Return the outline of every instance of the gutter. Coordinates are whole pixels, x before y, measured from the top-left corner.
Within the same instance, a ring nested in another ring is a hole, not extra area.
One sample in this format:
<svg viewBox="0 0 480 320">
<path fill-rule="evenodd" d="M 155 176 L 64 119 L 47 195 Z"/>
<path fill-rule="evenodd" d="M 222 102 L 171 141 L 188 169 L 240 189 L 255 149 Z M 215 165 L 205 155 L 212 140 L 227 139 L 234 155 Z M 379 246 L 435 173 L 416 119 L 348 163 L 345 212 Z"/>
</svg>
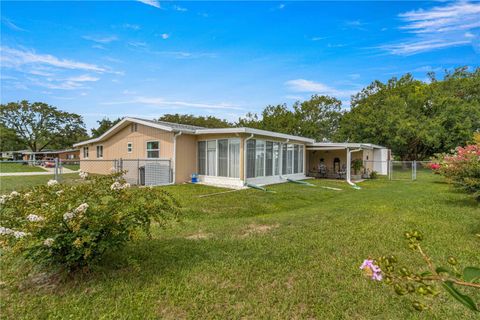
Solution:
<svg viewBox="0 0 480 320">
<path fill-rule="evenodd" d="M 361 151 L 364 149 L 358 148 L 360 149 L 349 150 L 351 149 L 347 148 L 347 175 L 346 179 L 347 183 L 356 189 L 360 189 L 360 187 L 359 187 L 351 181 L 351 155 L 352 153 Z"/>
<path fill-rule="evenodd" d="M 176 151 L 176 147 L 177 137 L 183 134 L 182 133 L 180 130 L 179 132 L 175 133 L 173 139 L 173 155 L 172 174 L 172 182 L 169 184 L 175 184 L 176 182 L 176 160 L 177 156 Z"/>
</svg>

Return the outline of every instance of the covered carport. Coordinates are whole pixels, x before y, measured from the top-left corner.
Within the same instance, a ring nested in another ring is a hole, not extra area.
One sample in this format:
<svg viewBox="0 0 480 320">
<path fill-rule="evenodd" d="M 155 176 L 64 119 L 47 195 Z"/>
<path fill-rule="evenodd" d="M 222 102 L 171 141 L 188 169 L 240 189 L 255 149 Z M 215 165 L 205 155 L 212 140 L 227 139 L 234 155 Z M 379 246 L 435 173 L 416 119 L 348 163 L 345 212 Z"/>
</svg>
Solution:
<svg viewBox="0 0 480 320">
<path fill-rule="evenodd" d="M 389 150 L 384 147 L 372 144 L 362 143 L 336 143 L 324 142 L 322 143 L 314 143 L 307 146 L 306 151 L 307 172 L 309 176 L 319 178 L 345 179 L 349 182 L 363 178 L 368 178 L 370 173 L 375 171 L 379 174 L 384 175 L 388 175 L 388 162 L 390 154 Z M 361 161 L 361 169 L 357 168 L 352 168 L 352 163 Z"/>
</svg>

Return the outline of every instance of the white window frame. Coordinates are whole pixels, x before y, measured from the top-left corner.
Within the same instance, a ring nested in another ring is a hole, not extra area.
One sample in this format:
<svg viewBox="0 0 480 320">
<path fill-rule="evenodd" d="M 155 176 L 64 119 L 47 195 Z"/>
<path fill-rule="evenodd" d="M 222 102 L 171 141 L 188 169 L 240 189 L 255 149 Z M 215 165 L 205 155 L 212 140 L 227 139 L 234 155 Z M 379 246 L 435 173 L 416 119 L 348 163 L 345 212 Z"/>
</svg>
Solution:
<svg viewBox="0 0 480 320">
<path fill-rule="evenodd" d="M 127 142 L 127 153 L 129 153 L 129 154 L 133 152 L 133 143 L 131 142 Z"/>
<path fill-rule="evenodd" d="M 95 148 L 96 154 L 96 158 L 99 159 L 103 159 L 104 148 L 103 145 L 96 145 L 96 150 Z M 98 152 L 100 146 L 102 151 L 102 156 L 100 157 L 98 156 Z"/>
<path fill-rule="evenodd" d="M 147 143 L 145 144 L 146 148 L 146 159 L 160 159 L 160 141 L 158 140 L 150 140 L 145 142 Z M 148 149 L 148 143 L 152 143 L 150 142 L 157 142 L 158 144 L 158 149 Z M 158 157 L 156 158 L 148 157 L 148 152 L 150 151 L 158 151 Z"/>
<path fill-rule="evenodd" d="M 84 159 L 88 159 L 89 157 L 89 148 L 88 146 L 84 146 L 82 152 L 83 150 L 83 157 Z M 84 155 L 86 154 L 87 156 Z M 86 153 L 85 151 L 86 149 Z"/>
<path fill-rule="evenodd" d="M 230 145 L 231 141 L 235 141 L 241 144 L 241 139 L 234 137 L 226 137 L 228 138 L 198 140 L 196 148 L 197 164 L 198 169 L 198 142 L 205 142 L 205 165 L 204 172 L 205 172 L 204 176 L 217 177 L 221 178 L 236 179 L 240 179 L 240 172 L 241 168 L 239 167 L 238 177 L 229 177 L 230 171 Z M 219 171 L 218 150 L 219 150 L 218 145 L 218 140 L 228 140 L 227 155 L 227 176 L 218 176 Z M 208 159 L 208 141 L 215 141 L 216 146 L 215 155 L 215 175 L 213 176 L 207 174 L 208 163 L 207 159 Z"/>
</svg>

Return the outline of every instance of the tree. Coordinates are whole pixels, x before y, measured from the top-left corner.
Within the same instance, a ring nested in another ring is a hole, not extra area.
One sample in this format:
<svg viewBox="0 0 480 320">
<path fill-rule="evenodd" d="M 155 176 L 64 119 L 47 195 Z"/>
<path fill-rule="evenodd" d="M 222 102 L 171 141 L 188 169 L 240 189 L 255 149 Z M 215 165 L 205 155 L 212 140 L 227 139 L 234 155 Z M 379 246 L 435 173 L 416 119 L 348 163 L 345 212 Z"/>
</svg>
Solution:
<svg viewBox="0 0 480 320">
<path fill-rule="evenodd" d="M 298 126 L 296 132 L 297 135 L 311 138 L 320 141 L 329 141 L 336 135 L 341 117 L 342 117 L 341 106 L 342 105 L 341 101 L 335 98 L 327 96 L 313 95 L 310 100 L 295 103 L 293 107 L 294 109 L 294 114 Z"/>
<path fill-rule="evenodd" d="M 99 120 L 96 122 L 100 125 L 96 128 L 91 129 L 91 133 L 93 139 L 100 136 L 123 119 L 124 118 L 118 118 L 114 120 L 111 120 L 107 118 L 103 118 L 102 120 Z"/>
<path fill-rule="evenodd" d="M 470 72 L 465 68 L 458 68 L 454 72 L 446 74 L 443 80 L 437 80 L 434 74 L 430 74 L 432 82 L 426 83 L 415 79 L 409 74 L 403 76 L 399 79 L 393 78 L 384 83 L 376 80 L 352 98 L 350 111 L 341 118 L 338 140 L 360 142 L 369 142 L 390 147 L 395 155 L 399 156 L 403 160 L 415 160 L 424 159 L 436 153 L 447 152 L 459 145 L 464 145 L 471 140 L 474 132 L 480 128 L 480 69 Z"/>
<path fill-rule="evenodd" d="M 15 131 L 0 124 L 0 150 L 5 151 L 15 151 L 23 149 L 27 148 L 26 147 L 26 146 L 17 135 Z"/>
<path fill-rule="evenodd" d="M 37 102 L 31 103 L 25 100 L 19 102 L 12 102 L 0 105 L 0 123 L 6 127 L 15 131 L 20 141 L 26 145 L 34 152 L 40 151 L 48 146 L 58 148 L 63 148 L 71 146 L 72 144 L 85 138 L 87 135 L 81 115 L 61 111 L 54 107 L 41 102 Z"/>
<path fill-rule="evenodd" d="M 163 121 L 182 124 L 198 126 L 208 128 L 226 128 L 234 126 L 226 120 L 222 119 L 212 116 L 197 116 L 189 114 L 184 115 L 178 114 L 165 114 L 158 119 L 159 121 Z"/>
</svg>

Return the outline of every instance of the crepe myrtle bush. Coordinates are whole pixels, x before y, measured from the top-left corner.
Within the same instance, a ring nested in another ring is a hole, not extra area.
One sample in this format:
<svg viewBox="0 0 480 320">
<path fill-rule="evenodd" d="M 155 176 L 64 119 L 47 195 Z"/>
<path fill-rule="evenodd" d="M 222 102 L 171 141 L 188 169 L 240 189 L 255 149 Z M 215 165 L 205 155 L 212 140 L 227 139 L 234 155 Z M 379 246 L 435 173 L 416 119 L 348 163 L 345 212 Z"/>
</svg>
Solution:
<svg viewBox="0 0 480 320">
<path fill-rule="evenodd" d="M 463 305 L 474 312 L 480 311 L 476 302 L 469 296 L 465 292 L 465 288 L 472 288 L 467 290 L 480 291 L 480 268 L 470 266 L 461 268 L 460 264 L 456 258 L 452 256 L 448 257 L 444 262 L 442 266 L 436 266 L 430 256 L 427 255 L 421 245 L 424 236 L 417 230 L 405 232 L 405 237 L 408 242 L 408 248 L 419 254 L 422 258 L 426 267 L 424 271 L 414 270 L 411 266 L 407 268 L 408 263 L 404 264 L 400 263 L 394 255 L 383 256 L 377 259 L 366 259 L 360 267 L 372 280 L 381 281 L 391 286 L 395 293 L 402 296 L 407 295 L 413 296 L 412 303 L 412 307 L 417 310 L 421 311 L 427 308 L 431 308 L 431 305 L 442 292 L 446 292 Z"/>
<path fill-rule="evenodd" d="M 149 236 L 152 221 L 164 226 L 170 221 L 178 218 L 178 203 L 170 194 L 158 188 L 131 188 L 122 177 L 122 172 L 115 172 L 109 175 L 90 177 L 85 172 L 80 172 L 80 177 L 84 182 L 72 185 L 61 184 L 52 179 L 45 185 L 37 186 L 24 193 L 13 192 L 0 198 L 0 245 L 4 251 L 14 254 L 20 253 L 38 264 L 61 267 L 68 271 L 88 268 L 99 260 L 105 252 L 121 248 L 126 242 L 135 238 L 143 231 Z"/>
</svg>

